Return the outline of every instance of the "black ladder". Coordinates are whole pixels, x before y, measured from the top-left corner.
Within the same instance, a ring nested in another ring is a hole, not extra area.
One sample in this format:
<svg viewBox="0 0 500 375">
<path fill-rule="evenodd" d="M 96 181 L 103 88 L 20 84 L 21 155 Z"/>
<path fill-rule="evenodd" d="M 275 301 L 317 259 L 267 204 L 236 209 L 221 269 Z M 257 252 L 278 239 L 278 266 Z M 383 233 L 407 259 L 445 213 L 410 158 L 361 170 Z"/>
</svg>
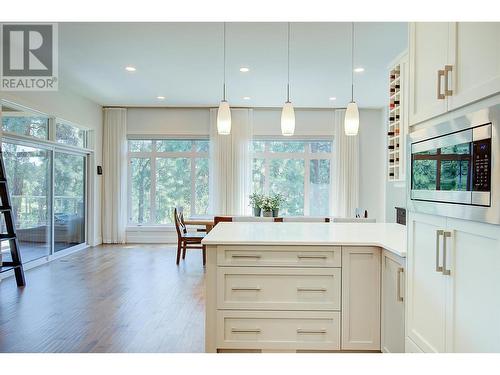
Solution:
<svg viewBox="0 0 500 375">
<path fill-rule="evenodd" d="M 20 253 L 18 240 L 16 234 L 8 187 L 2 150 L 0 148 L 0 197 L 1 201 L 0 210 L 0 215 L 4 215 L 5 227 L 7 233 L 0 233 L 0 242 L 9 241 L 11 256 L 11 261 L 2 263 L 1 256 L 0 257 L 0 273 L 6 272 L 12 270 L 14 270 L 17 286 L 20 287 L 25 286 L 25 280 L 23 267 Z"/>
</svg>

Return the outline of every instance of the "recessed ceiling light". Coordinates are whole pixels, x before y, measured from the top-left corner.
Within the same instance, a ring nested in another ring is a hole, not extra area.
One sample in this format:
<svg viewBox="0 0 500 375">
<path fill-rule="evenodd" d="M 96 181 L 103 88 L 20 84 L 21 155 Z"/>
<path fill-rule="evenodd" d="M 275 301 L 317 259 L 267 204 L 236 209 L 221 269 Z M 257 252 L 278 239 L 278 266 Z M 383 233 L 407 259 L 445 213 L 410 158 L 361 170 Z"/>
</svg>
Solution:
<svg viewBox="0 0 500 375">
<path fill-rule="evenodd" d="M 243 99 L 245 100 L 249 100 L 252 98 L 248 96 L 244 96 Z"/>
<path fill-rule="evenodd" d="M 126 66 L 125 69 L 126 70 L 129 72 L 135 72 L 136 70 L 136 68 L 132 66 Z"/>
<path fill-rule="evenodd" d="M 157 99 L 159 100 L 163 100 L 166 98 L 163 96 L 157 96 Z"/>
<path fill-rule="evenodd" d="M 364 72 L 365 69 L 361 67 L 357 67 L 359 68 L 356 68 L 355 67 L 354 72 L 359 73 Z"/>
<path fill-rule="evenodd" d="M 245 72 L 243 73 L 248 72 L 249 72 L 250 69 L 247 67 L 242 67 L 238 70 L 240 70 L 240 72 Z"/>
<path fill-rule="evenodd" d="M 336 97 L 330 97 L 329 100 L 331 101 L 335 101 L 336 99 Z"/>
</svg>

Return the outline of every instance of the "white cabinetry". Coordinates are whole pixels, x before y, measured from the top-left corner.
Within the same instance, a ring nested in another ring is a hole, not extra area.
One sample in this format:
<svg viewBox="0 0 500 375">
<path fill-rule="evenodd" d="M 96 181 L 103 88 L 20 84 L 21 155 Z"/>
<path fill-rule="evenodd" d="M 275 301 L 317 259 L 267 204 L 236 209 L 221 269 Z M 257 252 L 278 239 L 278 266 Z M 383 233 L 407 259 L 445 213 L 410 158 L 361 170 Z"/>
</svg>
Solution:
<svg viewBox="0 0 500 375">
<path fill-rule="evenodd" d="M 342 247 L 342 341 L 341 346 L 342 350 L 380 350 L 380 285 L 381 263 L 381 249 L 374 247 Z"/>
<path fill-rule="evenodd" d="M 409 115 L 410 125 L 416 124 L 472 102 L 500 92 L 500 23 L 481 23 L 459 22 L 457 23 L 410 23 L 410 30 L 410 111 Z"/>
<path fill-rule="evenodd" d="M 405 327 L 404 323 L 405 289 L 405 259 L 397 256 L 387 250 L 383 250 L 382 257 L 382 300 L 381 312 L 382 316 L 381 323 L 381 351 L 389 353 L 401 353 L 405 352 Z"/>
<path fill-rule="evenodd" d="M 407 351 L 414 351 L 415 345 L 425 352 L 500 352 L 500 326 L 498 319 L 500 312 L 500 226 L 414 213 L 410 213 L 408 226 L 409 236 L 407 260 L 408 273 L 407 292 Z"/>
</svg>

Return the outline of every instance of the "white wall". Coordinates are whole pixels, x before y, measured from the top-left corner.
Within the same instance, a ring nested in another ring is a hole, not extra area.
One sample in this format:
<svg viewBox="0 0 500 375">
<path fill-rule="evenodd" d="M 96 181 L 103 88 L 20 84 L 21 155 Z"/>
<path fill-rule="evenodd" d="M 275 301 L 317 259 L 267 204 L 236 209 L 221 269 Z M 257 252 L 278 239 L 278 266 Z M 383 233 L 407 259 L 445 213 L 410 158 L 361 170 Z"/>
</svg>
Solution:
<svg viewBox="0 0 500 375">
<path fill-rule="evenodd" d="M 90 167 L 94 174 L 94 192 L 91 204 L 94 211 L 94 217 L 89 219 L 92 224 L 93 234 L 89 241 L 90 245 L 96 245 L 102 242 L 101 227 L 101 177 L 97 175 L 95 165 L 102 165 L 102 110 L 101 106 L 75 93 L 61 89 L 59 91 L 49 92 L 0 92 L 0 99 L 7 100 L 52 116 L 58 117 L 83 126 L 93 130 L 94 136 L 94 165 Z"/>
<path fill-rule="evenodd" d="M 369 217 L 375 218 L 380 222 L 385 221 L 385 126 L 383 114 L 383 110 L 371 109 L 360 109 L 360 207 L 368 210 Z M 208 135 L 210 126 L 209 109 L 199 108 L 129 108 L 127 120 L 129 134 L 156 135 Z M 325 137 L 333 137 L 334 109 L 296 109 L 296 137 L 310 136 Z M 268 109 L 254 108 L 253 113 L 254 136 L 281 136 L 280 124 L 281 108 Z"/>
</svg>

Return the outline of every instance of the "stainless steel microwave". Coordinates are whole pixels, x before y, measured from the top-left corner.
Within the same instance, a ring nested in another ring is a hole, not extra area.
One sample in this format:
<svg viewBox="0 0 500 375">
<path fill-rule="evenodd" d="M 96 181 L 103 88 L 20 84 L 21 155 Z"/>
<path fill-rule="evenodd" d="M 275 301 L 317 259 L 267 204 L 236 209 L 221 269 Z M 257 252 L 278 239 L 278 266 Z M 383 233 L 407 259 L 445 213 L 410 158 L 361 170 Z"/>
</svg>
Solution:
<svg viewBox="0 0 500 375">
<path fill-rule="evenodd" d="M 422 129 L 409 135 L 409 194 L 410 208 L 416 211 L 490 223 L 500 224 L 500 143 L 499 139 L 500 105 L 496 105 L 454 119 L 432 127 Z"/>
</svg>

